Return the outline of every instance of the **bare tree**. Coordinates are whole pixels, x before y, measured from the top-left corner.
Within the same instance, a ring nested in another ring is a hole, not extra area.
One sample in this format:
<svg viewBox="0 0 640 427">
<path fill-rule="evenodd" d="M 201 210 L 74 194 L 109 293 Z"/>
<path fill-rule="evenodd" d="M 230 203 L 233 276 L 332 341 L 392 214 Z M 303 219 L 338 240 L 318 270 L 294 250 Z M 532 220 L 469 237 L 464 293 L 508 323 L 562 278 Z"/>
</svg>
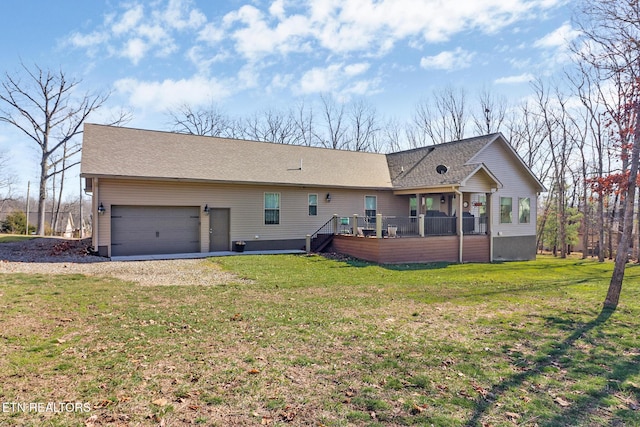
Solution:
<svg viewBox="0 0 640 427">
<path fill-rule="evenodd" d="M 640 3 L 636 0 L 591 0 L 583 2 L 579 24 L 584 36 L 584 44 L 577 50 L 581 55 L 582 59 L 602 71 L 604 79 L 619 76 L 619 80 L 630 90 L 629 102 L 625 105 L 620 105 L 620 111 L 630 110 L 633 124 L 628 130 L 631 139 L 629 159 L 629 171 L 626 183 L 626 193 L 624 201 L 623 232 L 616 253 L 615 265 L 607 295 L 603 304 L 605 308 L 615 309 L 618 305 L 632 236 L 637 175 L 640 152 L 640 94 L 638 88 L 638 80 L 640 76 Z"/>
<path fill-rule="evenodd" d="M 536 110 L 534 106 L 527 102 L 523 102 L 508 115 L 505 121 L 505 126 L 508 138 L 514 148 L 521 156 L 528 167 L 535 171 L 537 176 L 543 181 L 546 181 L 551 171 L 548 150 L 546 146 L 540 143 L 545 138 L 546 132 L 544 124 L 540 114 Z"/>
<path fill-rule="evenodd" d="M 392 152 L 400 151 L 404 148 L 403 145 L 403 133 L 405 128 L 396 118 L 392 118 L 387 120 L 383 127 L 381 131 L 382 136 L 387 142 L 387 151 Z"/>
<path fill-rule="evenodd" d="M 413 132 L 421 132 L 428 136 L 432 144 L 437 144 L 454 140 L 459 140 L 465 138 L 465 128 L 468 120 L 466 106 L 466 92 L 462 89 L 455 89 L 450 85 L 441 90 L 433 92 L 432 99 L 423 101 L 418 104 L 414 116 L 414 124 L 416 128 Z"/>
<path fill-rule="evenodd" d="M 315 119 L 312 108 L 307 108 L 306 104 L 302 100 L 293 111 L 292 109 L 291 115 L 295 131 L 294 132 L 296 136 L 296 145 L 313 146 L 318 145 L 320 142 L 315 127 Z"/>
<path fill-rule="evenodd" d="M 168 110 L 166 114 L 169 116 L 171 129 L 176 132 L 181 133 L 204 136 L 226 137 L 230 138 L 237 137 L 238 133 L 236 121 L 231 118 L 221 109 L 212 102 L 211 105 L 206 109 L 197 110 L 188 104 L 182 104 L 175 108 Z"/>
<path fill-rule="evenodd" d="M 502 97 L 497 97 L 493 95 L 485 88 L 479 93 L 478 100 L 479 113 L 473 114 L 473 120 L 477 134 L 489 134 L 499 132 L 506 117 L 507 105 L 506 99 Z"/>
<path fill-rule="evenodd" d="M 334 100 L 323 95 L 321 99 L 323 105 L 323 109 L 322 113 L 326 130 L 326 138 L 321 138 L 321 143 L 325 148 L 340 149 L 344 148 L 349 145 L 348 132 L 345 116 L 345 105 L 341 103 L 337 104 Z"/>
<path fill-rule="evenodd" d="M 350 113 L 352 138 L 351 136 L 351 149 L 355 151 L 374 151 L 378 152 L 383 148 L 378 146 L 379 140 L 378 135 L 380 131 L 380 127 L 376 109 L 372 105 L 367 103 L 363 100 L 358 100 L 352 104 Z"/>
<path fill-rule="evenodd" d="M 76 98 L 75 93 L 79 88 L 80 80 L 69 80 L 63 71 L 54 72 L 35 66 L 32 70 L 23 65 L 24 76 L 6 74 L 0 89 L 0 100 L 3 106 L 0 110 L 0 122 L 5 122 L 17 128 L 38 146 L 40 155 L 39 164 L 40 173 L 39 186 L 37 234 L 43 236 L 45 229 L 45 207 L 47 183 L 52 176 L 79 164 L 77 155 L 81 149 L 81 142 L 78 137 L 82 132 L 82 125 L 90 114 L 99 108 L 106 102 L 108 95 L 100 94 L 89 94 Z"/>
<path fill-rule="evenodd" d="M 573 126 L 574 122 L 567 108 L 567 99 L 556 86 L 552 97 L 549 90 L 541 80 L 537 80 L 533 84 L 538 110 L 543 122 L 545 131 L 544 135 L 551 157 L 553 168 L 553 180 L 552 191 L 556 191 L 556 196 L 558 219 L 558 242 L 560 246 L 561 257 L 565 258 L 567 254 L 567 203 L 566 199 L 567 193 L 567 178 L 570 155 L 576 139 Z"/>
<path fill-rule="evenodd" d="M 605 132 L 603 122 L 603 111 L 606 106 L 602 90 L 601 80 L 597 78 L 597 70 L 584 62 L 579 64 L 577 76 L 569 75 L 569 79 L 584 108 L 584 116 L 585 129 L 584 140 L 580 147 L 583 161 L 583 170 L 585 209 L 587 204 L 587 193 L 588 182 L 594 189 L 594 185 L 602 179 L 605 173 L 604 167 L 605 157 Z M 597 194 L 596 221 L 595 227 L 598 231 L 598 262 L 604 262 L 605 225 L 605 212 L 604 205 L 606 194 L 601 188 L 597 188 L 593 193 Z M 584 152 L 587 141 L 590 141 L 590 150 L 592 154 L 593 172 L 590 177 L 587 165 L 588 161 Z M 584 246 L 586 251 L 588 244 L 589 233 L 584 233 Z M 585 221 L 588 216 L 585 210 Z"/>
<path fill-rule="evenodd" d="M 12 194 L 13 186 L 16 181 L 15 175 L 11 171 L 10 166 L 10 161 L 8 156 L 5 152 L 0 152 L 0 212 L 2 212 L 6 203 L 13 200 L 13 192 Z"/>
<path fill-rule="evenodd" d="M 291 114 L 272 109 L 268 109 L 260 113 L 255 113 L 245 119 L 244 133 L 247 138 L 258 141 L 279 143 L 284 144 L 295 144 L 298 139 L 296 135 L 296 125 Z"/>
</svg>

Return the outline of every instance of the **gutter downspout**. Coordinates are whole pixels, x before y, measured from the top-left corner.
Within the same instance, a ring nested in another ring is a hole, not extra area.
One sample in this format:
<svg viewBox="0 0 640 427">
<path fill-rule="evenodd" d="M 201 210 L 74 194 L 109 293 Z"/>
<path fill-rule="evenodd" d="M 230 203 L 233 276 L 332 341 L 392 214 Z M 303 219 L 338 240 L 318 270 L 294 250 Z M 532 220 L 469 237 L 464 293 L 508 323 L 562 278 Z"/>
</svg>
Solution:
<svg viewBox="0 0 640 427">
<path fill-rule="evenodd" d="M 463 263 L 463 241 L 464 237 L 463 228 L 463 211 L 462 213 L 463 205 L 463 199 L 462 201 L 463 194 L 456 187 L 452 187 L 453 191 L 458 197 L 458 210 L 457 208 L 458 216 L 458 220 L 459 252 L 459 263 Z"/>
</svg>

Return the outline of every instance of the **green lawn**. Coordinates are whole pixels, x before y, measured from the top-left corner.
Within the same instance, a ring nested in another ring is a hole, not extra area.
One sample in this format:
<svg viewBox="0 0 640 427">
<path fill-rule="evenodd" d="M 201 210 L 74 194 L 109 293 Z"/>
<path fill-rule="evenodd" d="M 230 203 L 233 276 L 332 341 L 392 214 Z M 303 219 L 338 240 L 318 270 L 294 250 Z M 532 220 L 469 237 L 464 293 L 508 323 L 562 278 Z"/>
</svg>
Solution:
<svg viewBox="0 0 640 427">
<path fill-rule="evenodd" d="M 378 266 L 365 263 L 330 260 L 317 256 L 243 256 L 207 260 L 254 282 L 230 285 L 145 287 L 112 279 L 98 279 L 84 276 L 0 275 L 0 402 L 47 402 L 90 403 L 90 411 L 63 413 L 0 410 L 0 425 L 158 425 L 164 421 L 166 425 L 378 426 L 560 426 L 640 425 L 640 266 L 628 266 L 620 307 L 614 313 L 600 312 L 613 264 L 542 257 L 537 261 L 495 264 Z"/>
<path fill-rule="evenodd" d="M 26 240 L 30 240 L 34 238 L 40 236 L 28 236 L 24 235 L 8 234 L 0 234 L 0 243 L 6 243 L 22 241 Z"/>
</svg>

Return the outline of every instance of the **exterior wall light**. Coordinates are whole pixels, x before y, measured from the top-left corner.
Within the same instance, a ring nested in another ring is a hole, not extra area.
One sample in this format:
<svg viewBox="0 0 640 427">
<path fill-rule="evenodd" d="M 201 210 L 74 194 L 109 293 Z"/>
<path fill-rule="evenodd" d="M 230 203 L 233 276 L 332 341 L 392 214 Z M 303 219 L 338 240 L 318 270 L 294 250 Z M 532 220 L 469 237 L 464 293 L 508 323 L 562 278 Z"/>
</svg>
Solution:
<svg viewBox="0 0 640 427">
<path fill-rule="evenodd" d="M 331 195 L 332 194 L 328 193 L 326 195 L 326 202 L 331 202 Z"/>
<path fill-rule="evenodd" d="M 207 203 L 206 205 L 205 203 L 205 208 L 204 206 L 203 212 L 207 215 L 209 214 L 210 210 Z"/>
<path fill-rule="evenodd" d="M 100 203 L 99 208 L 98 206 L 97 211 L 99 215 L 103 215 L 106 211 L 106 209 L 103 205 L 103 203 Z"/>
</svg>

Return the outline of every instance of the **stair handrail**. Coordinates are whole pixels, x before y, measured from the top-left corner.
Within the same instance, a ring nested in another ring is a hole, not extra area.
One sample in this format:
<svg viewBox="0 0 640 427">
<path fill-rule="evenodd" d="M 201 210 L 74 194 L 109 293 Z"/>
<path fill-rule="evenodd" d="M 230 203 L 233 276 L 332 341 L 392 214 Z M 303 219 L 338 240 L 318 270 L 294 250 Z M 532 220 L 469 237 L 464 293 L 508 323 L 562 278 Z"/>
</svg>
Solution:
<svg viewBox="0 0 640 427">
<path fill-rule="evenodd" d="M 325 232 L 321 234 L 336 234 L 337 229 L 336 228 L 337 216 L 334 215 L 331 219 L 330 219 L 324 224 L 315 232 L 311 235 L 311 239 L 313 240 L 315 238 L 324 231 Z"/>
</svg>

